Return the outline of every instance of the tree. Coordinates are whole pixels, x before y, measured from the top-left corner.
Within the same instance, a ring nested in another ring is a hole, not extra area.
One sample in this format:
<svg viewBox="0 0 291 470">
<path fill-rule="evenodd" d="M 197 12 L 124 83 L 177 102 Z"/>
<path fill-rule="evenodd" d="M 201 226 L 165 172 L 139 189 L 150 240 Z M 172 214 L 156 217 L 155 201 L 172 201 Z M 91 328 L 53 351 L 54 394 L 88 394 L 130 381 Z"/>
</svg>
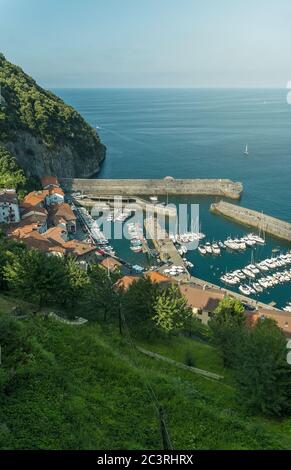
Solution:
<svg viewBox="0 0 291 470">
<path fill-rule="evenodd" d="M 142 336 L 150 335 L 156 328 L 155 322 L 153 321 L 154 311 L 154 306 L 159 290 L 158 284 L 154 283 L 147 277 L 142 277 L 131 284 L 128 289 L 124 293 L 122 297 L 122 309 L 129 326 L 137 332 L 142 332 Z"/>
<path fill-rule="evenodd" d="M 240 403 L 249 411 L 253 413 L 262 413 L 266 415 L 274 415 L 279 416 L 288 415 L 291 411 L 291 367 L 287 362 L 286 337 L 280 329 L 275 321 L 271 319 L 264 319 L 257 322 L 254 327 L 247 330 L 238 348 L 237 363 L 235 373 L 239 399 Z"/>
<path fill-rule="evenodd" d="M 72 257 L 68 257 L 65 262 L 64 267 L 64 289 L 62 299 L 62 303 L 67 307 L 74 311 L 86 297 L 90 283 L 89 277 L 84 269 L 81 268 Z"/>
<path fill-rule="evenodd" d="M 23 171 L 19 166 L 16 160 L 5 148 L 0 146 L 0 188 L 12 188 L 16 189 L 20 186 L 24 186 L 26 182 L 26 178 Z"/>
<path fill-rule="evenodd" d="M 156 301 L 154 305 L 154 310 L 155 314 L 153 318 L 157 325 L 161 328 L 168 333 L 174 330 L 185 328 L 189 319 L 192 317 L 192 310 L 188 307 L 186 298 L 182 294 L 178 286 L 173 284 L 168 288 L 161 291 L 157 297 Z"/>
<path fill-rule="evenodd" d="M 4 268 L 4 277 L 8 283 L 8 286 L 12 289 L 22 298 L 26 300 L 38 303 L 40 308 L 50 302 L 59 302 L 62 297 L 66 287 L 65 271 L 64 266 L 64 261 L 56 256 L 49 256 L 46 254 L 35 250 L 25 251 L 13 256 L 11 260 Z"/>
<path fill-rule="evenodd" d="M 7 290 L 7 282 L 4 277 L 4 269 L 6 265 L 13 257 L 13 255 L 21 252 L 25 249 L 24 245 L 20 242 L 13 239 L 14 238 L 6 237 L 2 231 L 0 231 L 0 290 Z"/>
<path fill-rule="evenodd" d="M 226 296 L 219 304 L 214 313 L 214 315 L 208 324 L 210 329 L 213 343 L 217 346 L 221 354 L 225 366 L 231 367 L 235 364 L 236 348 L 246 324 L 246 318 L 243 305 L 237 300 Z"/>
<path fill-rule="evenodd" d="M 98 265 L 92 265 L 89 271 L 90 283 L 90 290 L 89 294 L 90 308 L 96 315 L 96 308 L 100 307 L 103 311 L 103 315 L 104 321 L 107 321 L 109 311 L 114 315 L 117 305 L 119 301 L 119 292 L 113 287 L 121 275 L 117 272 L 112 272 L 108 273 L 104 268 Z"/>
</svg>

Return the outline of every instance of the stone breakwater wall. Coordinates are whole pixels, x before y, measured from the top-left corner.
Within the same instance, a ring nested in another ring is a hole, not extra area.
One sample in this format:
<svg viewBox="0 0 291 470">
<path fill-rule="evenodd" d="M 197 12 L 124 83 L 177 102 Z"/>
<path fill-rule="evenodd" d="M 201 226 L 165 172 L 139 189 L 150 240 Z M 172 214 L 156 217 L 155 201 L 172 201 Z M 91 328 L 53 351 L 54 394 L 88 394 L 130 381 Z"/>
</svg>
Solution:
<svg viewBox="0 0 291 470">
<path fill-rule="evenodd" d="M 210 209 L 212 213 L 218 214 L 224 216 L 242 224 L 262 230 L 271 235 L 287 241 L 291 242 L 291 224 L 271 216 L 266 215 L 262 213 L 223 201 L 218 202 L 220 203 L 213 203 Z"/>
<path fill-rule="evenodd" d="M 151 196 L 166 195 L 173 196 L 186 195 L 209 196 L 216 196 L 227 197 L 233 199 L 240 199 L 243 189 L 242 183 L 232 181 L 227 179 L 175 179 L 171 177 L 167 177 L 163 179 L 72 179 L 66 178 L 60 179 L 61 185 L 65 190 L 74 192 L 81 191 L 89 196 L 116 195 L 146 195 Z"/>
</svg>

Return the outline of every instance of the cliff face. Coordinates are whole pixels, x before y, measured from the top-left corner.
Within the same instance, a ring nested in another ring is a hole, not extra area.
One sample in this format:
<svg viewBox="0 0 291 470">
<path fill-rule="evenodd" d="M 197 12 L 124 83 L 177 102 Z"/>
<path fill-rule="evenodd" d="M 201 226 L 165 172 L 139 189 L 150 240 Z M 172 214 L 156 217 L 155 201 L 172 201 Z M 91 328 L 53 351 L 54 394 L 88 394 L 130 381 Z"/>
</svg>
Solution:
<svg viewBox="0 0 291 470">
<path fill-rule="evenodd" d="M 100 166 L 106 155 L 106 147 L 100 143 L 95 149 L 93 148 L 91 153 L 86 157 L 82 155 L 82 151 L 77 151 L 69 142 L 56 144 L 53 149 L 48 148 L 38 137 L 26 131 L 19 131 L 13 141 L 5 141 L 3 146 L 9 150 L 16 159 L 27 175 L 41 177 L 45 175 L 55 175 L 60 178 L 65 177 L 72 177 L 89 178 L 97 174 L 100 169 Z"/>
<path fill-rule="evenodd" d="M 0 146 L 4 147 L 9 150 L 16 159 L 27 175 L 40 177 L 49 174 L 53 174 L 59 177 L 90 177 L 98 173 L 100 166 L 106 155 L 106 147 L 101 143 L 98 135 L 73 108 L 65 104 L 60 98 L 38 86 L 34 80 L 23 72 L 20 68 L 10 63 L 0 53 L 0 84 L 1 88 L 0 107 Z"/>
</svg>

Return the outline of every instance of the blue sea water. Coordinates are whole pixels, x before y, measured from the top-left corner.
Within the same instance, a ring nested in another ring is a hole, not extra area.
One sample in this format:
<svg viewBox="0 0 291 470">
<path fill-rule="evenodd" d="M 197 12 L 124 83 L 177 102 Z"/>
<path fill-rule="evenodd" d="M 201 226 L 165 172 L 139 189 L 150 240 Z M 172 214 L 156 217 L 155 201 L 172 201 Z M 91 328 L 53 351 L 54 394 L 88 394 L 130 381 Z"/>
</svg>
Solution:
<svg viewBox="0 0 291 470">
<path fill-rule="evenodd" d="M 169 175 L 179 178 L 229 178 L 244 183 L 244 193 L 240 204 L 291 222 L 291 106 L 287 104 L 287 90 L 263 89 L 259 90 L 183 89 L 59 89 L 54 92 L 77 109 L 90 124 L 96 128 L 103 142 L 107 147 L 107 157 L 99 176 L 103 178 L 161 178 Z M 189 254 L 189 258 L 196 264 L 192 274 L 219 284 L 219 278 L 222 272 L 241 267 L 250 262 L 250 249 L 244 254 L 224 254 L 219 258 L 203 258 L 196 252 Z M 208 210 L 213 198 L 179 198 L 180 202 L 199 203 L 202 228 L 210 240 L 226 238 L 228 234 L 237 235 L 246 233 L 246 228 L 210 214 Z M 257 297 L 266 302 L 274 301 L 281 306 L 291 299 L 291 288 L 288 284 L 274 288 Z M 255 249 L 254 258 L 261 259 L 271 255 L 272 249 L 278 246 L 285 250 L 291 246 L 269 237 L 267 247 Z M 246 157 L 242 152 L 248 143 L 250 155 Z M 128 249 L 128 256 L 133 256 Z"/>
</svg>

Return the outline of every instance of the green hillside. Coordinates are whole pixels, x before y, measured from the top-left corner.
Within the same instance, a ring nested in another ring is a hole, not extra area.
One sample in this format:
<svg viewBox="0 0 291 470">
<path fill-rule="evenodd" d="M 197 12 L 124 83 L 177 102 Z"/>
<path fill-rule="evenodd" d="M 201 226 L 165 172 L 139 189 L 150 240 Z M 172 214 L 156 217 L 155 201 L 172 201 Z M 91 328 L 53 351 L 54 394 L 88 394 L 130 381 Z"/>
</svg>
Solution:
<svg viewBox="0 0 291 470">
<path fill-rule="evenodd" d="M 175 449 L 291 449 L 291 420 L 275 421 L 245 416 L 236 405 L 231 377 L 223 368 L 215 349 L 205 344 L 185 338 L 174 337 L 155 343 L 143 343 L 143 347 L 182 361 L 185 353 L 190 350 L 195 359 L 195 365 L 225 375 L 223 382 L 214 381 L 138 353 L 129 346 L 126 335 L 121 339 L 113 327 L 103 328 L 95 322 L 80 326 L 64 325 L 55 320 L 32 315 L 25 318 L 12 321 L 13 335 L 18 331 L 18 346 L 2 356 L 3 360 L 1 371 L 0 449 L 161 449 L 161 443 L 156 408 L 157 404 L 163 406 L 170 438 Z M 0 296 L 0 320 L 7 317 L 13 303 L 8 297 Z M 21 348 L 21 357 L 26 359 L 17 365 L 13 374 L 10 368 L 17 359 L 17 347 Z M 12 374 L 7 388 L 4 374 Z M 1 337 L 1 344 L 5 343 L 5 339 Z"/>
<path fill-rule="evenodd" d="M 0 85 L 1 89 L 0 106 L 0 145 L 14 151 L 14 156 L 25 170 L 31 174 L 40 176 L 49 168 L 61 177 L 60 168 L 65 171 L 65 164 L 60 165 L 57 160 L 67 155 L 68 174 L 73 175 L 82 172 L 82 163 L 87 167 L 86 172 L 95 171 L 105 156 L 105 148 L 95 130 L 81 117 L 79 113 L 51 92 L 43 89 L 28 75 L 19 67 L 6 60 L 3 54 L 0 54 Z"/>
</svg>

